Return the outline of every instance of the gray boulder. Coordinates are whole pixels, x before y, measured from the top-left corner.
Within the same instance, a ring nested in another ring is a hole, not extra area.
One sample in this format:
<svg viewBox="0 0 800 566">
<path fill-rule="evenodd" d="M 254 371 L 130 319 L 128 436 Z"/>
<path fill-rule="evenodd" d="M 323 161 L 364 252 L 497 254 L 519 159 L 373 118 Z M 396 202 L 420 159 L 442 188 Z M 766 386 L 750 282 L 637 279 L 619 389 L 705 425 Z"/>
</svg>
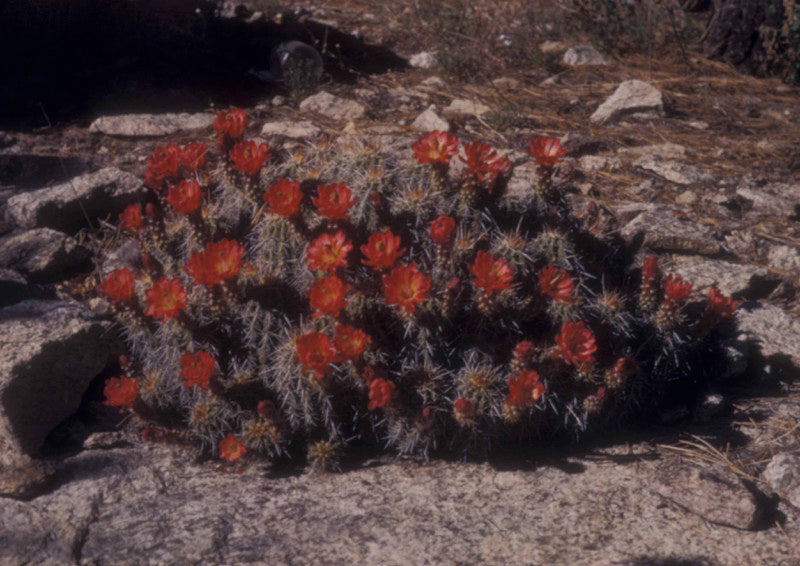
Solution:
<svg viewBox="0 0 800 566">
<path fill-rule="evenodd" d="M 333 95 L 324 91 L 306 98 L 299 105 L 300 110 L 308 112 L 314 112 L 334 120 L 342 121 L 353 120 L 361 118 L 365 115 L 366 111 L 365 107 L 361 104 L 352 100 L 341 98 Z"/>
<path fill-rule="evenodd" d="M 216 117 L 210 113 L 166 113 L 164 114 L 129 114 L 99 117 L 89 127 L 89 132 L 102 133 L 110 136 L 125 137 L 151 137 L 171 135 L 180 132 L 200 129 L 210 126 Z"/>
<path fill-rule="evenodd" d="M 86 215 L 90 218 L 103 217 L 121 212 L 124 207 L 146 195 L 141 180 L 135 175 L 111 167 L 102 169 L 96 172 L 80 176 L 61 184 L 24 193 L 11 197 L 7 203 L 7 216 L 18 226 L 24 228 L 47 227 L 68 232 L 76 231 L 86 225 Z"/>
<path fill-rule="evenodd" d="M 610 65 L 610 61 L 596 49 L 590 45 L 577 45 L 569 48 L 564 54 L 562 59 L 564 64 L 577 66 L 592 65 L 598 65 L 605 66 Z"/>
<path fill-rule="evenodd" d="M 0 310 L 0 468 L 12 468 L 26 456 L 35 456 L 49 432 L 77 409 L 90 381 L 102 371 L 112 359 L 120 353 L 120 345 L 108 322 L 98 320 L 82 306 L 74 302 L 28 300 Z"/>
<path fill-rule="evenodd" d="M 412 122 L 411 127 L 413 130 L 421 132 L 444 131 L 450 131 L 450 123 L 440 115 L 436 106 L 432 104 L 425 111 L 418 115 L 416 119 Z"/>
<path fill-rule="evenodd" d="M 85 247 L 80 245 L 72 238 L 61 232 L 47 228 L 38 228 L 9 236 L 0 239 L 0 267 L 10 268 L 20 272 L 33 282 L 48 282 L 60 279 L 91 267 L 91 252 Z"/>
<path fill-rule="evenodd" d="M 614 93 L 600 105 L 590 118 L 591 122 L 598 124 L 603 124 L 623 118 L 655 118 L 664 115 L 664 103 L 662 94 L 658 89 L 647 83 L 639 80 L 630 80 L 621 83 Z"/>
</svg>

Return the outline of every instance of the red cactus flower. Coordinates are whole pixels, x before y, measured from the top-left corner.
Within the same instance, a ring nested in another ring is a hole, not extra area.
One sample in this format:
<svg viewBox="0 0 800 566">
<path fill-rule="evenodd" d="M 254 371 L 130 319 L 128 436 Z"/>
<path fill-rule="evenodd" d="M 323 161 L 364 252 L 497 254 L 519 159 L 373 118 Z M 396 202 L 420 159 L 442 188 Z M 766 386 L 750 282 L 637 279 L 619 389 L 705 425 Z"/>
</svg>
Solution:
<svg viewBox="0 0 800 566">
<path fill-rule="evenodd" d="M 390 274 L 383 276 L 383 282 L 386 305 L 396 305 L 408 313 L 413 313 L 417 305 L 429 298 L 431 283 L 431 278 L 420 272 L 415 263 L 407 266 L 398 266 L 393 269 Z"/>
<path fill-rule="evenodd" d="M 566 322 L 562 327 L 560 333 L 556 336 L 555 340 L 558 346 L 560 356 L 566 363 L 578 367 L 595 362 L 595 353 L 597 349 L 594 336 L 590 329 L 582 322 Z"/>
<path fill-rule="evenodd" d="M 318 214 L 332 220 L 341 220 L 346 219 L 350 216 L 346 213 L 358 200 L 352 198 L 352 192 L 345 183 L 337 183 L 325 186 L 319 186 L 316 197 L 312 198 L 312 202 L 316 208 Z"/>
<path fill-rule="evenodd" d="M 367 244 L 360 247 L 361 251 L 366 258 L 362 260 L 363 264 L 371 267 L 375 270 L 387 269 L 392 267 L 400 256 L 406 251 L 405 248 L 401 248 L 401 241 L 400 237 L 393 234 L 389 229 L 383 232 L 374 232 L 370 236 Z"/>
<path fill-rule="evenodd" d="M 244 444 L 235 437 L 234 433 L 230 433 L 220 442 L 219 447 L 220 458 L 225 460 L 228 462 L 233 462 L 243 457 L 247 451 Z"/>
<path fill-rule="evenodd" d="M 539 400 L 546 390 L 543 384 L 539 383 L 540 376 L 535 370 L 526 370 L 521 372 L 518 376 L 509 378 L 508 384 L 509 391 L 505 399 L 505 404 L 512 407 L 523 408 L 529 407 L 534 403 Z"/>
<path fill-rule="evenodd" d="M 455 135 L 447 132 L 435 131 L 419 138 L 411 147 L 418 162 L 422 164 L 432 164 L 436 163 L 449 164 L 453 155 L 458 155 L 458 147 L 460 143 Z"/>
<path fill-rule="evenodd" d="M 257 145 L 255 141 L 249 140 L 237 143 L 229 152 L 229 156 L 233 163 L 233 168 L 249 176 L 255 176 L 266 161 L 271 155 L 269 146 L 265 143 Z"/>
<path fill-rule="evenodd" d="M 165 178 L 159 176 L 155 174 L 151 168 L 148 168 L 145 174 L 145 177 L 142 183 L 147 187 L 159 192 L 163 190 L 165 185 Z"/>
<path fill-rule="evenodd" d="M 338 353 L 328 337 L 319 332 L 311 332 L 295 338 L 296 357 L 306 370 L 313 372 L 318 379 L 324 378 L 330 364 L 338 361 Z"/>
<path fill-rule="evenodd" d="M 528 152 L 535 160 L 540 167 L 547 168 L 552 168 L 558 163 L 562 162 L 567 150 L 562 147 L 560 140 L 551 137 L 541 136 L 529 142 Z"/>
<path fill-rule="evenodd" d="M 107 381 L 104 388 L 104 394 L 105 398 L 104 405 L 119 408 L 121 413 L 125 409 L 133 407 L 138 395 L 138 380 L 134 378 L 122 377 L 117 378 L 112 378 Z"/>
<path fill-rule="evenodd" d="M 120 303 L 128 301 L 132 299 L 134 295 L 134 285 L 135 277 L 133 272 L 127 268 L 113 270 L 98 286 L 98 291 L 107 297 L 114 303 Z"/>
<path fill-rule="evenodd" d="M 177 175 L 180 164 L 181 153 L 180 148 L 172 144 L 169 144 L 165 147 L 156 147 L 153 153 L 148 158 L 149 168 L 148 172 L 152 175 L 153 180 L 161 180 L 167 178 L 171 178 Z"/>
<path fill-rule="evenodd" d="M 290 181 L 284 178 L 281 178 L 271 185 L 263 196 L 263 200 L 270 206 L 269 212 L 280 215 L 288 219 L 298 213 L 303 196 L 299 181 Z"/>
<path fill-rule="evenodd" d="M 455 220 L 451 217 L 443 215 L 434 220 L 431 225 L 429 231 L 432 238 L 436 244 L 445 245 L 449 244 L 452 240 L 454 231 L 456 226 Z"/>
<path fill-rule="evenodd" d="M 192 252 L 184 271 L 194 279 L 195 283 L 210 287 L 237 276 L 242 266 L 242 257 L 245 251 L 244 247 L 235 241 L 224 239 L 219 242 L 207 244 L 205 250 L 201 252 Z"/>
<path fill-rule="evenodd" d="M 166 322 L 169 319 L 178 316 L 179 312 L 186 308 L 186 297 L 187 295 L 178 278 L 168 279 L 162 276 L 146 293 L 146 303 L 148 307 L 144 314 L 157 318 L 161 318 L 162 322 Z"/>
<path fill-rule="evenodd" d="M 558 268 L 552 264 L 539 271 L 539 281 L 540 291 L 545 295 L 560 303 L 568 303 L 572 302 L 571 295 L 574 289 L 574 283 L 572 279 L 565 270 Z"/>
<path fill-rule="evenodd" d="M 627 357 L 620 357 L 615 363 L 610 372 L 610 378 L 609 383 L 613 383 L 617 385 L 621 385 L 629 378 L 636 374 L 638 370 L 638 366 L 635 361 Z"/>
<path fill-rule="evenodd" d="M 506 159 L 498 156 L 496 151 L 492 149 L 490 145 L 482 142 L 474 142 L 463 147 L 466 157 L 459 156 L 459 159 L 467 165 L 468 172 L 480 181 L 488 180 L 492 181 L 500 174 L 509 169 L 510 162 Z"/>
<path fill-rule="evenodd" d="M 335 346 L 343 358 L 359 358 L 371 341 L 371 337 L 361 330 L 352 326 L 344 325 L 336 325 L 335 334 L 333 340 Z"/>
<path fill-rule="evenodd" d="M 350 287 L 333 274 L 318 280 L 313 283 L 307 295 L 310 301 L 311 307 L 316 310 L 311 317 L 318 318 L 328 314 L 338 318 L 341 309 L 346 306 L 345 296 Z"/>
<path fill-rule="evenodd" d="M 347 256 L 353 248 L 351 241 L 346 238 L 345 234 L 341 231 L 337 231 L 333 236 L 326 233 L 319 236 L 307 250 L 307 262 L 309 270 L 314 270 L 318 269 L 327 272 L 347 265 Z"/>
<path fill-rule="evenodd" d="M 180 163 L 190 172 L 195 172 L 205 164 L 206 158 L 207 145 L 204 143 L 191 143 L 182 147 L 181 146 L 179 155 Z"/>
<path fill-rule="evenodd" d="M 190 387 L 196 385 L 200 387 L 208 387 L 210 382 L 210 378 L 214 375 L 216 366 L 216 360 L 206 351 L 200 350 L 194 353 L 186 351 L 179 359 L 182 370 L 180 375 L 183 380 L 186 387 Z"/>
<path fill-rule="evenodd" d="M 679 303 L 685 300 L 690 296 L 693 285 L 689 282 L 685 282 L 680 276 L 669 274 L 666 279 L 665 286 L 665 299 L 675 304 Z"/>
<path fill-rule="evenodd" d="M 141 204 L 137 203 L 136 204 L 132 204 L 126 207 L 123 212 L 119 215 L 120 227 L 133 233 L 138 233 L 142 226 L 142 209 Z"/>
<path fill-rule="evenodd" d="M 453 402 L 454 412 L 462 417 L 471 417 L 474 413 L 474 406 L 472 402 L 467 399 L 463 397 L 459 397 Z"/>
<path fill-rule="evenodd" d="M 233 139 L 238 139 L 243 135 L 248 119 L 244 111 L 237 108 L 232 108 L 218 114 L 213 125 L 213 129 L 220 134 L 224 134 Z"/>
<path fill-rule="evenodd" d="M 199 184 L 194 180 L 182 180 L 179 184 L 170 186 L 166 200 L 172 206 L 176 213 L 186 215 L 192 214 L 199 209 L 203 198 L 203 192 Z"/>
<path fill-rule="evenodd" d="M 490 254 L 482 250 L 479 251 L 473 264 L 468 266 L 470 271 L 474 277 L 473 283 L 478 287 L 484 290 L 489 297 L 496 292 L 510 289 L 513 278 L 513 270 L 506 260 L 499 258 L 496 259 Z"/>
<path fill-rule="evenodd" d="M 730 298 L 723 295 L 715 288 L 711 288 L 709 291 L 707 307 L 707 311 L 711 314 L 714 319 L 720 320 L 732 317 L 736 311 L 737 303 Z"/>
<path fill-rule="evenodd" d="M 391 401 L 396 389 L 395 384 L 390 381 L 380 378 L 376 378 L 369 382 L 369 402 L 368 409 L 370 411 L 387 406 Z"/>
</svg>

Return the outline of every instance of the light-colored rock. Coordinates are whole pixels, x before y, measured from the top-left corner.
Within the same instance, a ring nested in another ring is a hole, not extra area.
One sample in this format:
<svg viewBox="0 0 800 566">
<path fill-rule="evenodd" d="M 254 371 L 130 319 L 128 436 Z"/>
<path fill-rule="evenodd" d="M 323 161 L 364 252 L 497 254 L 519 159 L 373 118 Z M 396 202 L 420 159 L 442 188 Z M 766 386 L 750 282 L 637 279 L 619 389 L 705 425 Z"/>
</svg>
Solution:
<svg viewBox="0 0 800 566">
<path fill-rule="evenodd" d="M 629 80 L 620 84 L 613 94 L 600 105 L 590 118 L 592 123 L 603 124 L 623 118 L 652 118 L 664 115 L 664 107 L 663 96 L 659 90 L 646 82 L 638 80 Z"/>
<path fill-rule="evenodd" d="M 355 101 L 337 97 L 330 93 L 324 91 L 311 96 L 302 101 L 299 106 L 300 110 L 308 112 L 315 112 L 334 120 L 345 121 L 358 119 L 363 117 L 366 111 L 365 107 L 361 104 Z"/>
<path fill-rule="evenodd" d="M 514 167 L 512 174 L 508 182 L 506 194 L 508 198 L 522 201 L 526 201 L 530 199 L 534 192 L 533 184 L 537 178 L 537 165 L 532 161 Z"/>
<path fill-rule="evenodd" d="M 557 41 L 548 40 L 543 42 L 539 45 L 539 49 L 542 53 L 546 54 L 551 53 L 556 53 L 565 51 L 568 47 L 565 43 Z"/>
<path fill-rule="evenodd" d="M 446 87 L 446 84 L 444 80 L 437 76 L 432 76 L 423 80 L 420 84 L 420 88 L 429 89 L 442 89 Z"/>
<path fill-rule="evenodd" d="M 602 54 L 590 45 L 580 45 L 570 47 L 564 54 L 562 60 L 564 64 L 577 66 L 590 65 L 610 65 L 610 61 Z"/>
<path fill-rule="evenodd" d="M 778 270 L 796 274 L 800 274 L 800 253 L 795 247 L 787 246 L 777 245 L 771 247 L 767 256 L 769 266 Z"/>
<path fill-rule="evenodd" d="M 675 255 L 668 270 L 693 283 L 695 292 L 706 293 L 709 288 L 715 287 L 726 296 L 745 297 L 752 291 L 753 285 L 768 277 L 769 273 L 767 269 L 754 265 L 733 263 L 722 260 L 702 259 Z"/>
<path fill-rule="evenodd" d="M 322 133 L 321 129 L 309 121 L 300 121 L 296 122 L 288 121 L 280 121 L 276 122 L 268 122 L 263 125 L 261 133 L 264 136 L 276 135 L 283 136 L 295 139 L 312 139 L 318 136 Z"/>
<path fill-rule="evenodd" d="M 670 142 L 652 145 L 626 147 L 618 149 L 618 154 L 641 156 L 652 155 L 664 159 L 680 159 L 685 157 L 687 153 L 686 147 L 682 145 Z"/>
<path fill-rule="evenodd" d="M 788 358 L 795 367 L 800 368 L 800 321 L 779 307 L 764 303 L 754 305 L 742 305 L 737 310 L 737 326 L 740 331 L 749 335 L 755 340 L 762 355 L 766 358 L 776 356 L 784 359 Z"/>
<path fill-rule="evenodd" d="M 720 415 L 727 405 L 724 396 L 718 393 L 707 393 L 699 401 L 693 412 L 693 422 L 706 423 Z"/>
<path fill-rule="evenodd" d="M 686 124 L 695 129 L 701 130 L 705 130 L 709 128 L 710 126 L 707 122 L 696 120 L 692 121 L 686 122 L 688 123 Z"/>
<path fill-rule="evenodd" d="M 695 204 L 698 200 L 697 194 L 695 192 L 690 190 L 686 190 L 680 194 L 675 197 L 675 203 L 679 205 L 690 205 Z"/>
<path fill-rule="evenodd" d="M 470 115 L 479 117 L 485 114 L 491 110 L 490 107 L 480 102 L 464 99 L 454 99 L 444 110 L 445 113 L 450 113 L 458 115 Z"/>
<path fill-rule="evenodd" d="M 645 155 L 635 161 L 633 165 L 650 171 L 673 183 L 684 185 L 689 185 L 697 183 L 711 182 L 715 179 L 714 175 L 695 166 L 675 161 L 665 159 L 652 155 Z"/>
<path fill-rule="evenodd" d="M 800 453 L 794 453 L 785 452 L 774 455 L 764 470 L 763 475 L 764 479 L 769 483 L 773 490 L 796 507 L 800 507 Z"/>
<path fill-rule="evenodd" d="M 0 239 L 0 266 L 15 269 L 34 281 L 51 281 L 57 278 L 63 279 L 79 270 L 90 267 L 89 260 L 91 253 L 86 247 L 80 245 L 72 238 L 63 233 L 47 228 L 39 228 L 16 234 Z"/>
<path fill-rule="evenodd" d="M 302 564 L 370 566 L 401 566 L 429 564 L 533 565 L 576 566 L 659 564 L 664 556 L 677 563 L 737 566 L 744 564 L 790 564 L 795 552 L 790 542 L 798 534 L 797 514 L 789 508 L 783 528 L 736 532 L 687 512 L 653 492 L 656 474 L 646 458 L 634 460 L 643 449 L 621 447 L 608 459 L 571 457 L 554 466 L 544 463 L 497 470 L 488 465 L 459 462 L 385 462 L 339 474 L 304 473 L 271 477 L 255 465 L 196 464 L 190 451 L 151 445 L 85 451 L 64 461 L 59 474 L 61 486 L 30 501 L 0 500 L 0 535 L 3 560 L 10 564 L 105 564 L 113 557 L 113 564 Z M 737 514 L 730 520 L 742 521 L 752 508 L 743 492 L 736 486 L 701 496 L 717 500 L 732 493 L 734 500 L 720 503 Z M 615 454 L 635 462 L 614 463 Z"/>
<path fill-rule="evenodd" d="M 437 65 L 438 62 L 436 52 L 420 52 L 411 56 L 409 60 L 410 65 L 415 68 L 426 69 L 430 69 Z"/>
<path fill-rule="evenodd" d="M 111 322 L 96 320 L 90 312 L 75 302 L 27 300 L 0 310 L 0 466 L 14 467 L 21 456 L 35 456 L 48 433 L 63 420 L 77 410 L 83 395 L 92 379 L 99 374 L 120 350 L 116 335 L 110 331 Z"/>
<path fill-rule="evenodd" d="M 424 132 L 441 131 L 450 131 L 450 123 L 440 115 L 435 105 L 430 105 L 425 111 L 418 116 L 411 124 L 411 128 L 416 131 Z"/>
<path fill-rule="evenodd" d="M 68 231 L 74 231 L 86 225 L 85 214 L 90 218 L 105 217 L 111 213 L 113 219 L 127 205 L 146 195 L 141 180 L 132 174 L 111 167 L 74 178 L 70 181 L 49 187 L 27 192 L 11 197 L 7 203 L 7 216 L 18 226 L 24 228 L 46 227 Z"/>
<path fill-rule="evenodd" d="M 692 253 L 702 255 L 715 255 L 722 250 L 720 243 L 715 239 L 699 224 L 678 218 L 679 210 L 659 205 L 650 205 L 649 209 L 637 215 L 621 229 L 621 235 L 629 241 L 641 239 L 644 246 L 656 251 L 667 252 Z"/>
<path fill-rule="evenodd" d="M 713 523 L 745 530 L 755 528 L 762 516 L 764 510 L 754 496 L 736 475 L 727 468 L 722 466 L 696 467 L 688 465 L 680 467 L 663 466 L 654 489 L 658 494 Z"/>
<path fill-rule="evenodd" d="M 137 240 L 129 239 L 105 256 L 101 267 L 101 271 L 104 276 L 115 270 L 127 268 L 135 272 L 139 268 L 138 265 L 141 259 L 142 254 Z"/>
<path fill-rule="evenodd" d="M 499 89 L 508 90 L 512 90 L 516 89 L 520 87 L 520 82 L 516 79 L 508 77 L 501 77 L 491 81 L 493 86 Z"/>
<path fill-rule="evenodd" d="M 800 184 L 786 183 L 774 183 L 758 184 L 750 182 L 745 182 L 735 190 L 738 196 L 752 202 L 753 207 L 749 214 L 762 215 L 774 215 L 782 217 L 794 217 L 796 213 L 796 207 L 800 202 Z"/>
<path fill-rule="evenodd" d="M 621 162 L 619 158 L 615 157 L 589 155 L 578 158 L 578 164 L 580 169 L 586 171 L 602 170 L 613 171 L 619 170 L 621 166 Z"/>
<path fill-rule="evenodd" d="M 215 116 L 210 113 L 168 113 L 164 114 L 128 114 L 112 116 L 104 116 L 96 119 L 89 127 L 89 132 L 102 133 L 110 136 L 129 137 L 153 137 L 171 135 L 179 132 L 196 130 L 208 127 L 214 122 Z"/>
</svg>

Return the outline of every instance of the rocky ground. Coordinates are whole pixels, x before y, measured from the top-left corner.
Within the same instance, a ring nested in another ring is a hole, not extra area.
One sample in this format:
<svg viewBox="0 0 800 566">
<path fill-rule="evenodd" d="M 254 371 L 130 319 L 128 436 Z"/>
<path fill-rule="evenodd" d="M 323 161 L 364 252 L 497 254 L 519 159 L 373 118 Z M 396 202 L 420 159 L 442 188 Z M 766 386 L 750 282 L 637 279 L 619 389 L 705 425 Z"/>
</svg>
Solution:
<svg viewBox="0 0 800 566">
<path fill-rule="evenodd" d="M 676 406 L 646 429 L 565 448 L 542 444 L 523 454 L 499 454 L 487 463 L 399 460 L 384 456 L 362 457 L 341 474 L 200 462 L 184 447 L 148 443 L 84 415 L 120 345 L 108 319 L 66 298 L 59 285 L 93 279 L 96 232 L 139 196 L 147 157 L 156 145 L 210 139 L 214 108 L 151 108 L 149 113 L 78 115 L 41 128 L 22 127 L 0 132 L 0 358 L 0 558 L 2 564 L 662 564 L 800 564 L 800 346 L 800 185 L 797 180 L 800 91 L 776 81 L 752 78 L 692 55 L 664 62 L 631 54 L 621 60 L 569 42 L 540 46 L 557 64 L 467 83 L 448 76 L 387 21 L 355 4 L 330 2 L 301 15 L 309 29 L 324 29 L 388 46 L 415 65 L 379 73 L 335 74 L 313 94 L 298 96 L 264 87 L 264 94 L 247 107 L 253 135 L 288 150 L 308 143 L 369 144 L 382 152 L 408 154 L 408 146 L 421 132 L 448 128 L 464 139 L 481 139 L 505 150 L 516 165 L 511 190 L 526 190 L 535 169 L 524 149 L 535 135 L 560 136 L 570 154 L 562 170 L 575 188 L 570 201 L 580 215 L 591 200 L 601 206 L 597 221 L 635 245 L 653 251 L 701 292 L 713 284 L 739 301 L 738 335 L 730 340 L 726 379 L 694 406 Z M 238 23 L 256 26 L 266 17 L 254 2 Z"/>
</svg>

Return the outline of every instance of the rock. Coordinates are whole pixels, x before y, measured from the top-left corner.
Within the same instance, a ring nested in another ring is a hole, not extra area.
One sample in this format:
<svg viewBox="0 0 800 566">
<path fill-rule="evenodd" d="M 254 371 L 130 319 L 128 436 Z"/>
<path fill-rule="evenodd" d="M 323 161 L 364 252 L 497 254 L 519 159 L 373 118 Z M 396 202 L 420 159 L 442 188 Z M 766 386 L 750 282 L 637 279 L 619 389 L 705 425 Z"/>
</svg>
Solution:
<svg viewBox="0 0 800 566">
<path fill-rule="evenodd" d="M 415 68 L 426 69 L 430 69 L 437 65 L 438 62 L 436 52 L 420 52 L 411 56 L 409 60 L 410 65 Z"/>
<path fill-rule="evenodd" d="M 35 456 L 49 432 L 70 415 L 76 411 L 89 384 L 121 350 L 118 341 L 111 329 L 111 322 L 97 320 L 85 308 L 74 302 L 28 300 L 0 310 L 0 467 L 7 466 L 14 467 L 20 456 Z"/>
<path fill-rule="evenodd" d="M 534 192 L 533 184 L 537 178 L 537 166 L 533 161 L 513 167 L 512 174 L 509 180 L 506 194 L 507 198 L 523 201 L 529 200 L 532 196 Z"/>
<path fill-rule="evenodd" d="M 748 340 L 746 334 L 741 334 L 735 338 L 722 341 L 720 345 L 725 361 L 725 366 L 719 375 L 718 380 L 722 382 L 738 378 L 742 376 L 747 371 L 751 352 Z"/>
<path fill-rule="evenodd" d="M 678 211 L 659 205 L 651 205 L 650 210 L 640 213 L 621 229 L 621 234 L 626 240 L 631 241 L 641 237 L 643 245 L 655 251 L 666 252 L 692 253 L 702 255 L 715 255 L 723 251 L 720 243 L 716 240 L 698 224 L 680 219 L 675 216 Z"/>
<path fill-rule="evenodd" d="M 129 114 L 99 117 L 89 127 L 90 132 L 106 134 L 110 136 L 129 137 L 153 137 L 171 135 L 179 132 L 197 130 L 211 126 L 216 116 L 210 113 L 167 113 L 163 114 Z"/>
<path fill-rule="evenodd" d="M 48 485 L 54 477 L 56 471 L 54 467 L 45 462 L 32 459 L 24 455 L 15 455 L 12 460 L 7 460 L 0 468 L 0 495 L 17 499 L 28 499 L 41 493 Z"/>
<path fill-rule="evenodd" d="M 508 77 L 501 77 L 491 81 L 492 85 L 499 89 L 512 90 L 516 89 L 520 87 L 520 82 L 516 79 Z"/>
<path fill-rule="evenodd" d="M 285 121 L 268 122 L 263 125 L 261 133 L 264 136 L 276 135 L 296 139 L 311 139 L 316 137 L 323 133 L 321 129 L 309 121 L 301 121 L 297 122 Z"/>
<path fill-rule="evenodd" d="M 767 257 L 769 266 L 778 270 L 791 273 L 800 274 L 800 253 L 796 248 L 788 246 L 772 246 L 769 251 Z"/>
<path fill-rule="evenodd" d="M 62 182 L 72 177 L 83 174 L 89 169 L 90 160 L 83 157 L 68 157 L 22 153 L 17 154 L 0 154 L 0 187 L 13 187 L 17 189 L 27 189 L 40 187 L 55 182 Z"/>
<path fill-rule="evenodd" d="M 565 43 L 556 41 L 547 40 L 539 45 L 539 49 L 542 53 L 546 54 L 551 53 L 556 53 L 565 51 L 568 47 Z"/>
<path fill-rule="evenodd" d="M 593 47 L 589 45 L 581 45 L 570 47 L 564 54 L 562 60 L 564 64 L 577 66 L 586 65 L 610 65 L 610 61 Z"/>
<path fill-rule="evenodd" d="M 645 155 L 635 161 L 633 165 L 653 172 L 665 179 L 674 183 L 684 185 L 713 181 L 715 177 L 710 173 L 703 170 L 695 166 L 670 160 L 663 159 L 654 155 Z"/>
<path fill-rule="evenodd" d="M 10 269 L 0 268 L 0 308 L 13 304 L 30 295 L 31 291 L 25 278 L 15 271 Z"/>
<path fill-rule="evenodd" d="M 664 106 L 663 97 L 660 91 L 648 83 L 638 80 L 631 80 L 621 83 L 614 93 L 596 109 L 590 118 L 592 123 L 603 124 L 623 118 L 652 118 L 664 115 Z"/>
<path fill-rule="evenodd" d="M 800 184 L 780 183 L 769 183 L 757 186 L 745 181 L 736 191 L 737 196 L 752 202 L 751 214 L 764 215 L 775 215 L 783 218 L 796 216 L 796 208 L 800 202 Z"/>
<path fill-rule="evenodd" d="M 23 232 L 0 239 L 0 266 L 17 270 L 34 282 L 50 282 L 66 278 L 74 273 L 91 268 L 91 252 L 85 247 L 80 245 L 72 238 L 63 233 L 47 228 L 40 228 Z"/>
<path fill-rule="evenodd" d="M 658 494 L 685 509 L 702 517 L 709 522 L 745 530 L 756 528 L 763 515 L 764 510 L 760 500 L 742 483 L 741 479 L 727 468 L 719 465 L 700 468 L 688 464 L 679 468 L 674 466 L 664 466 L 657 476 L 657 482 L 654 489 Z"/>
<path fill-rule="evenodd" d="M 685 157 L 687 152 L 685 146 L 669 142 L 668 143 L 651 145 L 639 146 L 620 148 L 618 154 L 636 155 L 640 156 L 653 155 L 659 158 L 666 159 L 680 159 Z"/>
<path fill-rule="evenodd" d="M 709 288 L 716 286 L 718 290 L 727 296 L 731 296 L 736 298 L 749 297 L 756 285 L 768 277 L 769 272 L 765 268 L 754 265 L 732 263 L 727 261 L 675 256 L 672 261 L 669 271 L 678 275 L 684 279 L 693 283 L 695 292 L 705 293 Z"/>
<path fill-rule="evenodd" d="M 454 99 L 444 110 L 444 112 L 459 115 L 470 115 L 479 117 L 485 114 L 491 110 L 491 108 L 483 103 L 462 99 Z"/>
<path fill-rule="evenodd" d="M 357 102 L 335 96 L 325 91 L 311 96 L 302 101 L 299 106 L 300 110 L 308 112 L 315 112 L 334 120 L 345 121 L 358 119 L 364 116 L 366 111 L 365 107 Z"/>
<path fill-rule="evenodd" d="M 764 470 L 763 475 L 764 479 L 769 483 L 772 489 L 794 506 L 800 507 L 800 453 L 793 453 L 785 452 L 774 455 Z"/>
<path fill-rule="evenodd" d="M 607 143 L 597 138 L 587 131 L 572 131 L 559 138 L 563 148 L 567 150 L 567 156 L 574 157 L 580 157 L 589 154 L 594 154 L 607 149 Z"/>
<path fill-rule="evenodd" d="M 613 171 L 620 169 L 621 165 L 620 159 L 616 157 L 590 155 L 581 157 L 578 161 L 580 169 L 584 171 L 604 170 Z"/>
<path fill-rule="evenodd" d="M 101 271 L 104 276 L 115 270 L 127 268 L 136 272 L 139 268 L 139 264 L 142 254 L 138 242 L 130 238 L 120 246 L 104 256 L 104 260 L 101 267 Z"/>
<path fill-rule="evenodd" d="M 737 328 L 755 341 L 763 357 L 769 359 L 775 358 L 779 362 L 789 359 L 794 367 L 800 368 L 800 322 L 789 314 L 780 308 L 766 303 L 741 305 L 737 310 Z"/>
<path fill-rule="evenodd" d="M 103 217 L 111 214 L 113 219 L 127 205 L 135 202 L 146 194 L 140 179 L 134 175 L 115 168 L 105 168 L 93 173 L 80 176 L 61 184 L 20 194 L 10 198 L 7 203 L 7 215 L 18 226 L 24 228 L 47 227 L 68 232 L 76 231 L 86 225 L 85 214 L 90 218 Z"/>
<path fill-rule="evenodd" d="M 675 203 L 679 205 L 690 205 L 695 204 L 698 200 L 697 194 L 693 191 L 687 190 L 675 197 Z"/>
<path fill-rule="evenodd" d="M 696 120 L 695 121 L 691 121 L 687 122 L 687 125 L 695 129 L 701 130 L 705 130 L 709 128 L 710 126 L 707 122 Z"/>
<path fill-rule="evenodd" d="M 450 131 L 450 125 L 447 120 L 440 116 L 435 105 L 431 105 L 412 122 L 411 127 L 413 130 L 422 132 L 443 131 Z"/>
</svg>

